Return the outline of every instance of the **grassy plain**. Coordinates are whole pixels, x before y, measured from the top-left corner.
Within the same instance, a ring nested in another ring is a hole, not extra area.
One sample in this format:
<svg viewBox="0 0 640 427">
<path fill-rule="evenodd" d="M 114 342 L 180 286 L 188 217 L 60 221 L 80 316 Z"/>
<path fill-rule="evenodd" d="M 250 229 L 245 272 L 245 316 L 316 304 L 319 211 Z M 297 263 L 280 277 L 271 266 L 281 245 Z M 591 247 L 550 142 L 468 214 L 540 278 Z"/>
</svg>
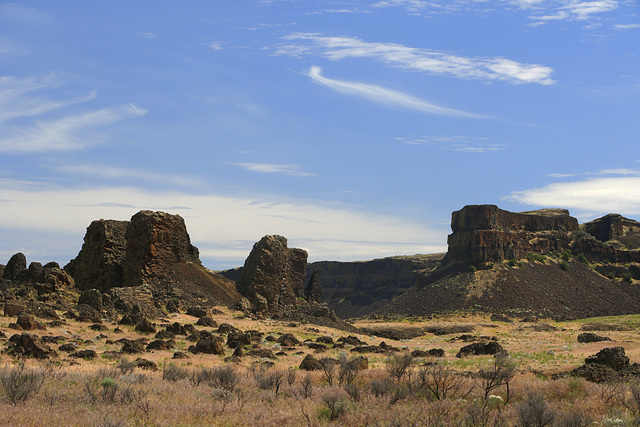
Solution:
<svg viewBox="0 0 640 427">
<path fill-rule="evenodd" d="M 224 362 L 234 351 L 226 346 L 224 355 L 191 354 L 186 349 L 194 343 L 179 335 L 172 350 L 154 350 L 135 355 L 119 354 L 122 345 L 115 341 L 122 338 L 154 340 L 154 334 L 139 334 L 131 327 L 106 324 L 108 331 L 95 332 L 88 323 L 67 320 L 63 325 L 36 332 L 39 336 L 59 336 L 83 349 L 96 350 L 98 357 L 91 360 L 71 358 L 60 350 L 57 357 L 46 361 L 19 360 L 4 352 L 0 357 L 2 386 L 0 400 L 0 425 L 21 426 L 63 425 L 68 426 L 304 426 L 308 425 L 395 426 L 556 425 L 560 426 L 601 425 L 637 425 L 640 420 L 640 389 L 634 380 L 599 384 L 573 377 L 551 380 L 553 374 L 569 371 L 583 364 L 585 358 L 606 347 L 623 346 L 632 363 L 640 360 L 640 315 L 558 322 L 542 319 L 536 322 L 494 322 L 485 314 L 455 314 L 428 319 L 412 318 L 398 321 L 356 320 L 356 327 L 402 331 L 408 328 L 447 331 L 447 327 L 462 327 L 463 333 L 425 334 L 409 339 L 400 340 L 355 334 L 369 346 L 383 342 L 401 351 L 389 353 L 365 353 L 369 369 L 344 373 L 344 368 L 356 355 L 349 346 L 316 351 L 303 344 L 288 348 L 266 338 L 291 333 L 301 341 L 315 342 L 317 338 L 330 336 L 334 341 L 352 334 L 320 326 L 286 323 L 270 320 L 254 320 L 218 306 L 221 313 L 213 316 L 218 323 L 228 323 L 243 331 L 258 330 L 264 339 L 255 345 L 279 354 L 274 360 L 245 356 L 233 361 Z M 498 367 L 493 355 L 455 357 L 461 347 L 470 343 L 459 340 L 465 333 L 470 340 L 495 337 L 511 357 Z M 298 369 L 306 354 L 340 361 L 332 368 L 309 372 Z M 578 334 L 592 328 L 627 329 L 595 332 L 613 340 L 578 344 Z M 157 322 L 158 331 L 170 323 L 194 324 L 197 319 L 182 313 Z M 32 393 L 23 398 L 14 396 L 21 379 L 35 378 Z M 414 350 L 444 349 L 444 357 L 412 358 L 407 355 Z M 137 356 L 156 363 L 157 370 L 132 367 Z M 14 318 L 0 318 L 0 328 L 8 337 L 17 332 L 7 327 Z M 176 350 L 189 354 L 187 359 L 173 359 Z M 488 382 L 498 369 L 498 379 L 493 385 Z M 216 328 L 196 327 L 214 332 Z"/>
</svg>

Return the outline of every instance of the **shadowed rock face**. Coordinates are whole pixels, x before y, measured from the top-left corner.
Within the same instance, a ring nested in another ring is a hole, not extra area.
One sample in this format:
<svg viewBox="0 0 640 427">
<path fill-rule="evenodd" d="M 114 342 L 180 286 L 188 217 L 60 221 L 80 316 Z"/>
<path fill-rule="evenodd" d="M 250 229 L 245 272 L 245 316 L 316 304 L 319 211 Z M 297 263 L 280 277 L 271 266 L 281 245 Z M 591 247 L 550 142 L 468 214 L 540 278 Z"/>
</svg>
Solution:
<svg viewBox="0 0 640 427">
<path fill-rule="evenodd" d="M 585 231 L 600 241 L 605 242 L 610 242 L 614 241 L 624 248 L 632 250 L 640 248 L 640 223 L 636 221 L 626 218 L 618 214 L 609 214 L 601 218 L 588 222 L 583 225 Z"/>
<path fill-rule="evenodd" d="M 82 248 L 77 257 L 68 264 L 65 268 L 74 278 L 76 286 L 79 290 L 98 289 L 103 292 L 115 286 L 122 286 L 123 276 L 123 266 L 126 248 L 126 241 L 125 237 L 129 221 L 101 220 L 92 221 L 87 230 Z"/>
<path fill-rule="evenodd" d="M 570 232 L 579 230 L 578 221 L 569 215 L 568 211 L 559 209 L 544 210 L 521 213 L 514 213 L 502 210 L 494 205 L 471 205 L 453 213 L 451 226 L 453 233 L 448 237 L 449 250 L 447 256 L 447 261 L 469 261 L 473 263 L 496 262 L 512 258 L 523 258 L 528 252 L 545 253 L 569 247 L 571 240 Z"/>
<path fill-rule="evenodd" d="M 242 276 L 238 282 L 238 291 L 249 300 L 257 311 L 265 311 L 269 313 L 274 313 L 284 306 L 295 305 L 302 296 L 306 272 L 307 254 L 305 250 L 287 247 L 287 240 L 284 236 L 268 235 L 255 244 L 244 265 L 242 272 Z"/>
</svg>

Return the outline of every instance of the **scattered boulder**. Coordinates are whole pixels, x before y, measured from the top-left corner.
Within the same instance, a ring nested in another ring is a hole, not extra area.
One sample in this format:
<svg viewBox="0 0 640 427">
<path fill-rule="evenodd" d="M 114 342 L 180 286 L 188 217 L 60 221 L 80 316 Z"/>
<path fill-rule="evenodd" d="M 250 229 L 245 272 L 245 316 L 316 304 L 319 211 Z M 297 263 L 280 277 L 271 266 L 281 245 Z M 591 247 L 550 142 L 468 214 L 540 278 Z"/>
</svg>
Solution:
<svg viewBox="0 0 640 427">
<path fill-rule="evenodd" d="M 227 336 L 227 346 L 233 349 L 235 349 L 243 346 L 247 346 L 251 344 L 251 337 L 239 330 L 231 330 Z"/>
<path fill-rule="evenodd" d="M 586 332 L 578 334 L 577 342 L 584 343 L 598 342 L 605 341 L 611 341 L 610 337 L 600 336 L 591 332 Z"/>
<path fill-rule="evenodd" d="M 58 349 L 59 350 L 63 352 L 70 353 L 76 352 L 78 349 L 78 348 L 75 344 L 71 343 L 66 343 L 61 345 L 60 345 Z"/>
<path fill-rule="evenodd" d="M 89 289 L 82 292 L 79 298 L 78 304 L 85 304 L 91 307 L 100 313 L 103 309 L 103 294 L 97 289 Z"/>
<path fill-rule="evenodd" d="M 366 343 L 358 338 L 358 337 L 349 335 L 351 336 L 344 337 L 340 337 L 337 341 L 346 345 L 359 346 L 366 345 Z"/>
<path fill-rule="evenodd" d="M 18 300 L 9 300 L 5 302 L 4 311 L 4 315 L 8 317 L 13 317 L 18 315 L 23 312 L 27 309 L 26 303 L 22 301 Z"/>
<path fill-rule="evenodd" d="M 125 339 L 123 342 L 123 345 L 119 353 L 133 354 L 145 353 L 145 349 L 141 342 L 137 341 L 129 340 Z"/>
<path fill-rule="evenodd" d="M 175 341 L 171 339 L 165 341 L 161 339 L 157 339 L 148 344 L 146 348 L 147 351 L 152 350 L 168 350 L 172 349 L 175 345 Z"/>
<path fill-rule="evenodd" d="M 462 347 L 456 355 L 457 359 L 471 355 L 494 355 L 504 351 L 503 347 L 495 341 L 488 342 L 475 342 L 466 346 Z"/>
<path fill-rule="evenodd" d="M 209 327 L 213 327 L 217 328 L 219 326 L 217 322 L 213 319 L 211 317 L 206 316 L 199 318 L 195 325 Z"/>
<path fill-rule="evenodd" d="M 629 366 L 629 357 L 626 356 L 624 348 L 620 346 L 612 347 L 601 349 L 597 354 L 590 356 L 585 359 L 585 364 L 598 364 L 607 366 L 615 370 L 620 370 Z"/>
<path fill-rule="evenodd" d="M 300 371 L 301 370 L 311 371 L 322 370 L 322 366 L 318 360 L 313 355 L 309 354 L 305 356 L 299 367 Z"/>
<path fill-rule="evenodd" d="M 203 306 L 191 306 L 187 308 L 186 314 L 189 315 L 200 318 L 204 317 L 209 316 L 209 310 L 207 307 Z"/>
<path fill-rule="evenodd" d="M 13 335 L 9 340 L 9 353 L 15 356 L 22 357 L 32 357 L 38 359 L 47 359 L 56 356 L 56 352 L 47 345 L 42 342 L 41 338 L 35 335 L 24 332 L 22 333 Z"/>
<path fill-rule="evenodd" d="M 46 326 L 42 323 L 37 320 L 33 315 L 26 313 L 22 313 L 18 315 L 16 323 L 24 330 L 46 330 Z"/>
<path fill-rule="evenodd" d="M 445 352 L 444 349 L 434 349 L 426 350 L 428 351 L 416 349 L 411 352 L 410 355 L 415 358 L 427 358 L 425 357 L 441 358 L 445 356 Z"/>
<path fill-rule="evenodd" d="M 96 351 L 90 349 L 87 349 L 83 350 L 77 351 L 68 355 L 71 357 L 85 359 L 89 360 L 94 359 L 98 356 L 96 352 Z"/>
<path fill-rule="evenodd" d="M 135 330 L 141 333 L 156 333 L 156 328 L 154 324 L 149 320 L 148 319 L 144 319 L 135 325 Z"/>
<path fill-rule="evenodd" d="M 293 347 L 297 345 L 300 345 L 301 343 L 293 334 L 289 333 L 285 333 L 278 338 L 277 342 L 283 346 L 288 347 Z"/>
<path fill-rule="evenodd" d="M 139 368 L 153 371 L 157 371 L 158 370 L 158 366 L 156 362 L 149 360 L 141 358 L 137 358 L 135 362 L 135 366 Z"/>
<path fill-rule="evenodd" d="M 3 272 L 2 279 L 11 280 L 18 279 L 22 275 L 27 272 L 27 263 L 25 255 L 22 253 L 15 253 L 10 259 L 5 267 Z"/>
<path fill-rule="evenodd" d="M 220 338 L 216 337 L 206 337 L 198 341 L 196 345 L 189 347 L 189 351 L 195 354 L 201 353 L 208 354 L 224 354 L 223 344 Z"/>
</svg>

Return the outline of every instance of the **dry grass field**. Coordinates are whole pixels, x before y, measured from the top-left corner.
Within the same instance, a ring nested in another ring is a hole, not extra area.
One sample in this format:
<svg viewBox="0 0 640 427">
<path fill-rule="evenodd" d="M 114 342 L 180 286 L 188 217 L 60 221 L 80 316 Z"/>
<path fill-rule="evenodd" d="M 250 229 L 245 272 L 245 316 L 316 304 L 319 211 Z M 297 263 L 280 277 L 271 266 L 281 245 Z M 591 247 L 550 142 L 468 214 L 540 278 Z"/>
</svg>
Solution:
<svg viewBox="0 0 640 427">
<path fill-rule="evenodd" d="M 40 336 L 59 337 L 58 344 L 49 344 L 54 350 L 64 343 L 75 343 L 78 350 L 95 350 L 97 358 L 74 358 L 59 349 L 57 357 L 41 361 L 29 358 L 20 360 L 4 351 L 0 356 L 0 425 L 17 426 L 294 426 L 337 425 L 360 426 L 540 426 L 637 425 L 640 421 L 640 388 L 634 379 L 596 384 L 574 376 L 552 380 L 551 375 L 569 371 L 583 364 L 586 357 L 608 347 L 623 346 L 632 363 L 640 360 L 640 315 L 558 322 L 543 319 L 533 322 L 493 322 L 487 314 L 462 314 L 398 321 L 358 320 L 355 325 L 389 337 L 409 331 L 420 336 L 401 340 L 349 333 L 320 326 L 251 319 L 219 306 L 219 313 L 212 316 L 218 324 L 226 323 L 243 331 L 258 331 L 262 336 L 244 349 L 245 355 L 226 361 L 234 351 L 225 345 L 223 355 L 193 354 L 187 350 L 193 343 L 186 336 L 176 335 L 173 349 L 130 354 L 121 353 L 121 338 L 155 340 L 155 333 L 140 334 L 130 326 L 105 323 L 106 331 L 92 330 L 89 323 L 67 320 L 61 325 L 34 332 Z M 311 349 L 320 337 L 331 338 L 333 342 L 353 334 L 367 345 L 379 347 L 382 341 L 399 351 L 363 353 L 368 362 L 366 369 L 349 362 L 362 354 L 352 351 L 353 345 L 325 345 L 325 349 Z M 476 340 L 490 341 L 494 336 L 510 357 L 486 355 L 455 356 L 462 347 Z M 318 359 L 335 358 L 336 364 L 323 362 L 322 369 L 314 371 L 300 370 L 300 364 L 308 353 Z M 158 332 L 171 323 L 193 324 L 199 319 L 183 314 L 176 314 L 156 322 Z M 612 341 L 579 343 L 576 336 L 594 326 L 597 334 L 609 337 Z M 411 351 L 444 349 L 444 357 L 410 357 Z M 301 343 L 287 347 L 274 340 L 286 333 L 292 333 Z M 252 347 L 271 350 L 275 358 L 247 355 Z M 9 337 L 18 332 L 8 328 L 13 318 L 0 318 L 0 329 Z M 216 336 L 218 328 L 196 326 L 197 330 L 209 330 Z M 136 366 L 138 357 L 147 360 L 146 366 Z M 176 351 L 188 355 L 183 359 L 173 358 Z M 2 349 L 9 348 L 6 337 Z"/>
</svg>

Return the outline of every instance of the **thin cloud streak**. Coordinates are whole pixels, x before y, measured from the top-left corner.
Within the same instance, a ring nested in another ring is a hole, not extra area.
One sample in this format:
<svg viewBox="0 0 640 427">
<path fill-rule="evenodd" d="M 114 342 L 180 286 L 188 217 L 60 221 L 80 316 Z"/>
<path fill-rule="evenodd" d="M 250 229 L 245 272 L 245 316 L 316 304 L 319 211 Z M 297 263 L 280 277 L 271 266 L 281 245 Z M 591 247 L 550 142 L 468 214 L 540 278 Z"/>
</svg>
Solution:
<svg viewBox="0 0 640 427">
<path fill-rule="evenodd" d="M 309 33 L 294 33 L 283 39 L 298 42 L 280 46 L 275 53 L 293 56 L 312 55 L 321 56 L 334 61 L 350 58 L 368 58 L 380 61 L 391 66 L 409 70 L 439 75 L 447 75 L 459 78 L 471 79 L 498 80 L 513 83 L 533 83 L 545 85 L 550 85 L 555 83 L 551 78 L 552 68 L 536 64 L 526 64 L 504 58 L 470 58 L 452 55 L 433 50 L 414 48 L 394 43 L 376 43 L 366 42 L 358 38 L 350 37 L 330 37 Z"/>
<path fill-rule="evenodd" d="M 385 88 L 375 85 L 331 79 L 322 76 L 320 67 L 316 66 L 312 66 L 307 75 L 315 82 L 328 87 L 338 92 L 362 97 L 379 103 L 398 106 L 432 114 L 473 118 L 481 118 L 482 116 L 458 110 L 438 106 L 421 99 L 399 91 Z"/>
<path fill-rule="evenodd" d="M 239 162 L 228 162 L 228 164 L 239 167 L 252 172 L 275 174 L 281 174 L 302 177 L 309 177 L 316 176 L 315 174 L 306 172 L 300 170 L 300 166 L 293 164 L 281 164 L 261 163 Z"/>
<path fill-rule="evenodd" d="M 27 128 L 13 128 L 9 135 L 4 136 L 0 133 L 0 152 L 21 153 L 27 153 L 53 151 L 65 151 L 82 149 L 94 144 L 91 140 L 82 136 L 82 132 L 90 129 L 99 127 L 130 118 L 143 117 L 147 111 L 130 103 L 119 107 L 107 108 L 69 116 L 56 120 L 40 121 Z"/>
</svg>

